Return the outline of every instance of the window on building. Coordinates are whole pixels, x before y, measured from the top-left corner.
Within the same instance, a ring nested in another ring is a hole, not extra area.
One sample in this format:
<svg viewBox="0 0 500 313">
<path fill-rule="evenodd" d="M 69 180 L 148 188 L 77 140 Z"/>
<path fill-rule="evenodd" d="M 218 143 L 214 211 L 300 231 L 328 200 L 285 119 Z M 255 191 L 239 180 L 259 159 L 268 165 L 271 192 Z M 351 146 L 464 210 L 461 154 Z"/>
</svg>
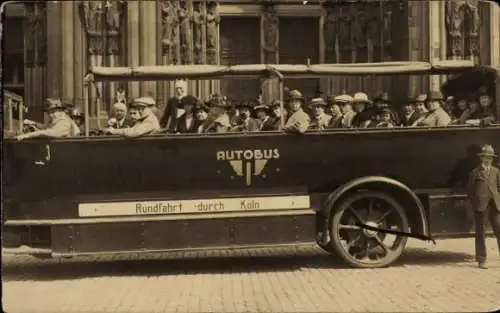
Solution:
<svg viewBox="0 0 500 313">
<path fill-rule="evenodd" d="M 319 63 L 319 19 L 316 17 L 279 17 L 279 64 L 307 64 L 308 60 L 311 64 L 315 64 Z M 319 83 L 319 79 L 285 79 L 284 85 L 291 90 L 298 89 L 306 97 L 310 99 L 315 96 L 320 89 Z"/>
<path fill-rule="evenodd" d="M 258 64 L 261 62 L 260 57 L 260 18 L 256 17 L 222 17 L 220 25 L 220 64 L 225 65 L 250 64 Z M 244 100 L 252 99 L 256 99 L 260 92 L 260 79 L 227 79 L 221 81 L 221 92 L 229 98 L 237 103 Z"/>
</svg>

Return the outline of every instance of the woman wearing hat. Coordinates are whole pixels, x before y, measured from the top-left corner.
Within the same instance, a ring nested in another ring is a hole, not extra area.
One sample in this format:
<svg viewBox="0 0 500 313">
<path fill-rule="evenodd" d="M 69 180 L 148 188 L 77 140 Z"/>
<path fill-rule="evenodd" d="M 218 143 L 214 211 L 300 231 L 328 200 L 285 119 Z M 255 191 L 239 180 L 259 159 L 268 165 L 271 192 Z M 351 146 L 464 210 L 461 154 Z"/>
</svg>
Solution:
<svg viewBox="0 0 500 313">
<path fill-rule="evenodd" d="M 211 109 L 209 113 L 209 124 L 206 129 L 205 132 L 224 133 L 229 131 L 231 127 L 230 118 L 227 112 L 230 107 L 228 103 L 221 97 L 217 97 L 219 98 L 214 98 L 209 101 Z"/>
<path fill-rule="evenodd" d="M 353 119 L 352 123 L 354 127 L 359 127 L 366 126 L 367 122 L 371 120 L 376 114 L 375 110 L 373 106 L 373 102 L 370 100 L 366 94 L 362 92 L 359 92 L 354 94 L 353 100 L 353 104 L 354 110 L 357 113 Z"/>
<path fill-rule="evenodd" d="M 470 173 L 467 189 L 468 196 L 474 211 L 475 227 L 475 248 L 476 260 L 480 268 L 487 269 L 486 263 L 487 257 L 485 242 L 485 228 L 486 220 L 488 217 L 497 240 L 499 252 L 500 254 L 500 170 L 491 164 L 497 156 L 492 146 L 488 145 L 484 145 L 478 155 L 480 164 Z"/>
<path fill-rule="evenodd" d="M 206 128 L 208 127 L 210 121 L 208 119 L 209 107 L 205 103 L 199 102 L 198 102 L 193 111 L 196 119 L 195 122 L 195 127 L 196 133 L 202 133 L 206 132 Z"/>
<path fill-rule="evenodd" d="M 326 103 L 323 98 L 313 98 L 310 103 L 310 106 L 313 112 L 313 114 L 310 125 L 309 124 L 309 129 L 314 130 L 320 130 L 328 128 L 330 124 L 332 118 L 333 117 L 325 113 Z"/>
<path fill-rule="evenodd" d="M 492 97 L 484 91 L 480 91 L 478 99 L 478 101 L 480 105 L 480 112 L 479 117 L 481 121 L 482 124 L 487 125 L 488 125 L 495 122 L 496 120 Z"/>
<path fill-rule="evenodd" d="M 283 101 L 279 100 L 273 100 L 269 108 L 270 117 L 274 120 L 274 124 L 271 126 L 272 130 L 281 130 L 281 121 L 282 117 L 286 120 L 287 112 L 286 108 L 284 106 Z"/>
<path fill-rule="evenodd" d="M 176 132 L 181 133 L 196 133 L 197 130 L 196 125 L 196 119 L 194 115 L 194 109 L 199 99 L 191 95 L 187 95 L 182 98 L 180 104 L 184 111 L 184 114 L 178 119 Z"/>
<path fill-rule="evenodd" d="M 450 117 L 442 107 L 443 98 L 443 94 L 438 91 L 434 91 L 427 94 L 427 108 L 429 112 L 415 123 L 417 126 L 430 127 L 441 127 L 448 126 L 451 121 Z"/>
<path fill-rule="evenodd" d="M 104 129 L 103 131 L 110 134 L 115 135 L 119 135 L 124 137 L 133 138 L 142 136 L 154 133 L 160 131 L 160 126 L 157 117 L 153 113 L 150 108 L 150 104 L 148 98 L 137 98 L 130 106 L 138 111 L 139 115 L 135 123 L 132 127 L 128 128 L 123 128 L 117 129 L 109 127 Z"/>
<path fill-rule="evenodd" d="M 131 127 L 135 124 L 135 120 L 127 114 L 128 109 L 126 104 L 122 102 L 116 102 L 112 107 L 112 117 L 108 120 L 107 124 L 109 127 L 116 128 L 124 128 Z"/>
<path fill-rule="evenodd" d="M 45 110 L 50 119 L 49 123 L 45 125 L 41 125 L 29 120 L 25 120 L 25 125 L 37 126 L 42 129 L 19 135 L 15 138 L 20 141 L 25 139 L 39 137 L 62 138 L 60 137 L 77 136 L 80 134 L 80 129 L 75 123 L 65 112 L 65 108 L 60 99 L 50 98 L 46 100 L 47 106 Z"/>
<path fill-rule="evenodd" d="M 279 129 L 279 123 L 277 124 L 275 118 L 270 117 L 270 109 L 267 105 L 261 104 L 260 104 L 254 107 L 254 113 L 256 118 L 259 122 L 261 126 L 260 130 L 263 131 L 274 131 Z"/>
<path fill-rule="evenodd" d="M 340 106 L 342 113 L 342 118 L 340 122 L 340 126 L 343 128 L 351 128 L 352 126 L 352 122 L 355 116 L 356 116 L 356 112 L 353 110 L 352 105 L 353 98 L 350 95 L 344 94 L 337 96 L 334 98 L 334 102 Z"/>
<path fill-rule="evenodd" d="M 310 120 L 309 115 L 304 112 L 302 107 L 304 99 L 303 95 L 297 90 L 293 90 L 289 92 L 289 96 L 288 103 L 290 114 L 285 124 L 284 129 L 286 132 L 297 133 L 303 133 L 309 128 Z"/>
<path fill-rule="evenodd" d="M 252 115 L 253 107 L 250 101 L 244 101 L 237 106 L 239 113 L 238 118 L 235 125 L 231 128 L 231 131 L 236 132 L 244 132 L 248 131 L 252 132 L 261 130 L 261 125 L 258 120 L 251 117 Z"/>
</svg>

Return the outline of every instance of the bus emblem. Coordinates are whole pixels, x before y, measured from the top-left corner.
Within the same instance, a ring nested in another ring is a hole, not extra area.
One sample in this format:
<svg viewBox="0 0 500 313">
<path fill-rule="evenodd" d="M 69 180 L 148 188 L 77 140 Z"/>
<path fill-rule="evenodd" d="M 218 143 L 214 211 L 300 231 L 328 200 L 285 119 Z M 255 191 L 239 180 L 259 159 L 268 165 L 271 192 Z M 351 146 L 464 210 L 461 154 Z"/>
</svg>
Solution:
<svg viewBox="0 0 500 313">
<path fill-rule="evenodd" d="M 265 167 L 269 160 L 281 158 L 278 149 L 260 149 L 258 150 L 225 150 L 217 151 L 216 155 L 217 161 L 227 161 L 233 169 L 237 176 L 245 178 L 245 182 L 248 187 L 252 184 L 252 176 L 262 176 Z"/>
</svg>

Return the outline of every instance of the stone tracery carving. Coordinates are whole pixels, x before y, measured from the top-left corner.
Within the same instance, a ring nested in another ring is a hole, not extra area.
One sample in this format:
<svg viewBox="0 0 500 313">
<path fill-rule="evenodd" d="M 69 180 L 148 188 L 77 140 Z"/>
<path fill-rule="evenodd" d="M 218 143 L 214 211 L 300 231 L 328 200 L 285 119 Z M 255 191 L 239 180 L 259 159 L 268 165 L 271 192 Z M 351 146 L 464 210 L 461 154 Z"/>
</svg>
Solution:
<svg viewBox="0 0 500 313">
<path fill-rule="evenodd" d="M 477 49 L 479 36 L 479 23 L 478 0 L 447 0 L 446 7 L 446 17 L 445 19 L 447 31 L 447 40 L 450 53 L 453 58 L 458 58 L 462 57 L 466 54 L 474 57 L 478 53 Z M 464 42 L 468 42 L 469 51 L 464 51 Z"/>
<path fill-rule="evenodd" d="M 276 14 L 276 8 L 272 5 L 268 5 L 264 7 L 263 23 L 264 25 L 264 40 L 263 44 L 264 56 L 264 62 L 268 64 L 273 64 L 277 63 L 276 52 L 278 51 L 279 39 L 279 34 L 278 36 L 279 29 L 278 18 Z"/>
<path fill-rule="evenodd" d="M 216 1 L 212 1 L 207 5 L 206 26 L 206 33 L 207 55 L 207 64 L 217 64 L 217 53 L 218 35 L 220 20 L 220 16 L 218 10 L 218 4 Z"/>
<path fill-rule="evenodd" d="M 192 17 L 187 6 L 187 0 L 180 0 L 177 10 L 178 19 L 179 27 L 179 39 L 181 56 L 181 60 L 182 64 L 192 64 L 192 54 L 190 50 L 190 45 L 192 41 L 192 37 L 191 24 Z"/>
<path fill-rule="evenodd" d="M 203 60 L 202 56 L 203 52 L 203 28 L 205 24 L 205 20 L 206 18 L 204 10 L 201 3 L 198 2 L 194 4 L 193 13 L 193 32 L 194 60 L 196 64 L 201 64 Z"/>
<path fill-rule="evenodd" d="M 178 20 L 177 9 L 178 5 L 177 1 L 167 0 L 163 0 L 160 5 L 161 9 L 162 36 L 161 42 L 163 49 L 163 53 L 168 59 L 168 64 L 174 63 L 176 53 L 177 43 Z"/>
</svg>

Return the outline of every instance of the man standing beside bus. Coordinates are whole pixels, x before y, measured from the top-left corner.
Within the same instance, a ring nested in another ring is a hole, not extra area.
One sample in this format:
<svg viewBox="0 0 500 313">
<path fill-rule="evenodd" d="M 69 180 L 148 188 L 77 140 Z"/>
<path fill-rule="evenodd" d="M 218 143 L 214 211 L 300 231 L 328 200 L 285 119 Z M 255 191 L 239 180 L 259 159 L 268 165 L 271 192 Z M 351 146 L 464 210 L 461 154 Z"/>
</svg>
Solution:
<svg viewBox="0 0 500 313">
<path fill-rule="evenodd" d="M 475 223 L 475 249 L 476 259 L 480 269 L 487 269 L 486 262 L 487 255 L 485 243 L 485 226 L 486 218 L 488 218 L 492 227 L 497 240 L 499 252 L 500 253 L 500 170 L 493 166 L 492 162 L 496 156 L 495 152 L 492 146 L 488 145 L 484 145 L 478 155 L 481 164 L 470 173 L 467 189 L 467 193 L 472 205 L 474 211 Z"/>
<path fill-rule="evenodd" d="M 78 136 L 80 133 L 80 129 L 75 123 L 65 112 L 66 109 L 60 99 L 54 99 L 50 98 L 46 100 L 47 104 L 46 112 L 49 116 L 50 120 L 48 125 L 42 125 L 30 120 L 25 120 L 23 124 L 43 129 L 35 130 L 35 131 L 19 135 L 15 138 L 19 141 L 30 138 L 41 137 L 58 138 L 72 136 Z"/>
<path fill-rule="evenodd" d="M 153 113 L 150 108 L 152 106 L 150 97 L 143 97 L 137 99 L 133 102 L 131 106 L 137 109 L 139 114 L 138 120 L 136 122 L 132 127 L 128 128 L 122 128 L 118 129 L 109 127 L 103 130 L 106 133 L 128 137 L 132 138 L 141 136 L 153 133 L 160 130 L 160 126 L 157 117 Z"/>
<path fill-rule="evenodd" d="M 169 99 L 168 100 L 165 107 L 164 112 L 160 120 L 161 128 L 166 129 L 173 132 L 177 127 L 177 120 L 182 114 L 178 111 L 182 110 L 181 108 L 181 99 L 187 95 L 187 81 L 180 79 L 175 81 L 175 86 L 174 84 L 175 92 L 175 96 Z"/>
<path fill-rule="evenodd" d="M 310 118 L 308 114 L 304 112 L 302 107 L 304 100 L 304 98 L 301 92 L 297 90 L 292 90 L 289 94 L 289 104 L 290 114 L 285 124 L 284 129 L 286 132 L 297 133 L 304 133 L 309 127 L 310 122 Z"/>
</svg>

